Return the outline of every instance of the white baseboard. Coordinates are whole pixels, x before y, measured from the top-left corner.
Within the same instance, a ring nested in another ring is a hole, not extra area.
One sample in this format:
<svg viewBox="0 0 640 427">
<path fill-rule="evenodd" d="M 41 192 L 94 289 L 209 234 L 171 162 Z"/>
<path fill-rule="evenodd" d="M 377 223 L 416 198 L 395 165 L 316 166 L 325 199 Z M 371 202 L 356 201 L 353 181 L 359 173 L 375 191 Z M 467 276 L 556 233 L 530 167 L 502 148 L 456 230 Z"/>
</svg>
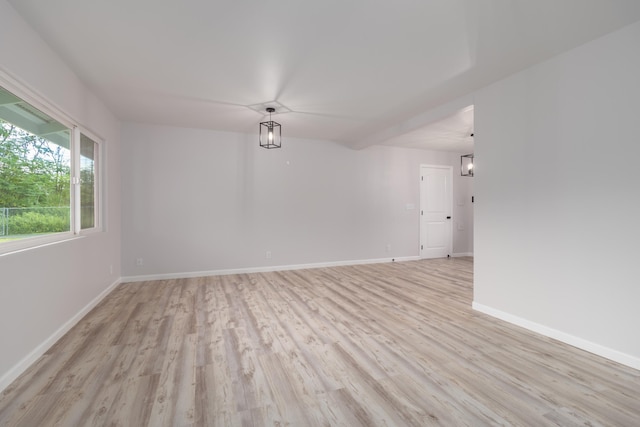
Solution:
<svg viewBox="0 0 640 427">
<path fill-rule="evenodd" d="M 102 301 L 117 285 L 121 283 L 121 279 L 118 279 L 110 285 L 65 323 L 49 337 L 15 365 L 0 378 L 0 392 L 10 385 L 16 379 L 52 346 L 66 333 L 74 326 L 90 311 Z"/>
<path fill-rule="evenodd" d="M 635 357 L 572 335 L 528 320 L 478 303 L 474 301 L 472 304 L 473 309 L 480 312 L 540 334 L 557 340 L 586 351 L 636 369 L 640 370 L 640 358 Z"/>
<path fill-rule="evenodd" d="M 318 263 L 289 265 L 271 266 L 231 269 L 201 271 L 146 275 L 128 276 L 122 277 L 122 282 L 133 282 L 187 278 L 209 276 L 267 272 L 293 270 L 355 265 L 379 263 L 413 261 L 421 259 L 417 256 L 410 256 L 408 257 L 402 257 L 360 260 L 342 261 Z"/>
<path fill-rule="evenodd" d="M 473 257 L 473 252 L 465 252 L 461 253 L 455 253 L 450 256 L 454 257 Z"/>
</svg>

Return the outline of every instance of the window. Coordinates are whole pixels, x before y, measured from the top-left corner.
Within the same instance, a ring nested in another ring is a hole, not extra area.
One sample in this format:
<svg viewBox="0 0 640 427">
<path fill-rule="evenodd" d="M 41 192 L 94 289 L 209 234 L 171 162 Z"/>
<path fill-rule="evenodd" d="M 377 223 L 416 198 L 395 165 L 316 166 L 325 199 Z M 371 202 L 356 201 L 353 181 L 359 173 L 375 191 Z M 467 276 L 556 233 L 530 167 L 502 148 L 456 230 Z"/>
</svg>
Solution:
<svg viewBox="0 0 640 427">
<path fill-rule="evenodd" d="M 0 253 L 67 238 L 84 230 L 96 229 L 99 225 L 98 192 L 99 144 L 96 139 L 74 125 L 55 118 L 41 108 L 37 108 L 0 85 Z"/>
<path fill-rule="evenodd" d="M 87 229 L 95 227 L 96 221 L 96 198 L 95 200 L 96 189 L 95 185 L 96 167 L 97 143 L 83 133 L 80 133 L 80 167 L 79 171 L 80 177 L 80 217 L 81 229 Z"/>
</svg>

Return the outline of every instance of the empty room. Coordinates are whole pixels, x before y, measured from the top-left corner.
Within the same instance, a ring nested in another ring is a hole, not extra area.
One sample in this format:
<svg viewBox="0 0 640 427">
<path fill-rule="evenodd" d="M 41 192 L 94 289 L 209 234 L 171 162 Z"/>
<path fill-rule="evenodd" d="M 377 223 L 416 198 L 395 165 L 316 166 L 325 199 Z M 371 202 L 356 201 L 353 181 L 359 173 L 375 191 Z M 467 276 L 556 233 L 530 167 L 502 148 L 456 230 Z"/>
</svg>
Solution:
<svg viewBox="0 0 640 427">
<path fill-rule="evenodd" d="M 640 199 L 638 117 L 640 113 L 640 2 L 633 0 L 554 0 L 246 1 L 0 0 L 0 426 L 606 426 L 640 426 L 640 280 L 638 275 Z"/>
</svg>

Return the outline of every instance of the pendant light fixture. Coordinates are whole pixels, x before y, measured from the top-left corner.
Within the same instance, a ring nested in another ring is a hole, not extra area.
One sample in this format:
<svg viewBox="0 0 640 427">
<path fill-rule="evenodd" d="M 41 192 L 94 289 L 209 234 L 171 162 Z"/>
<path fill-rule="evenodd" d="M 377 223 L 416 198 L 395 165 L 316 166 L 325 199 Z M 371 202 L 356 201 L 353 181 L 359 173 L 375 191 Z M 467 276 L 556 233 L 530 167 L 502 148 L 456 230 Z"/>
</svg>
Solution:
<svg viewBox="0 0 640 427">
<path fill-rule="evenodd" d="M 467 154 L 461 156 L 461 176 L 472 177 L 474 176 L 474 154 Z"/>
<path fill-rule="evenodd" d="M 474 176 L 474 155 L 472 152 L 471 154 L 461 155 L 461 176 L 472 177 Z M 473 138 L 475 133 L 471 132 L 469 137 Z"/>
<path fill-rule="evenodd" d="M 261 122 L 259 126 L 259 143 L 260 147 L 269 149 L 276 148 L 281 148 L 281 126 L 279 123 L 272 121 L 271 114 L 275 112 L 275 108 L 269 107 L 265 109 L 269 114 L 269 121 Z"/>
</svg>

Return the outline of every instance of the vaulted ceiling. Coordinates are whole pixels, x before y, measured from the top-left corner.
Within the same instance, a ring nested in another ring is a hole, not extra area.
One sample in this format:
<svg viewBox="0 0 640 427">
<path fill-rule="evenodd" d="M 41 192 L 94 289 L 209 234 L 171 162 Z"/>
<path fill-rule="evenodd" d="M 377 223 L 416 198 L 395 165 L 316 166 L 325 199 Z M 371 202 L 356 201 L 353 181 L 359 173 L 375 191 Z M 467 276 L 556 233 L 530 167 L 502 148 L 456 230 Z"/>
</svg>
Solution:
<svg viewBox="0 0 640 427">
<path fill-rule="evenodd" d="M 421 147 L 439 141 L 439 149 L 453 149 L 443 139 L 468 138 L 469 110 L 463 106 L 455 114 L 427 115 L 423 114 L 510 74 L 640 19 L 640 0 L 328 0 L 318 1 L 296 0 L 9 0 L 16 9 L 121 120 L 147 123 L 255 133 L 266 106 L 275 105 L 285 136 L 332 140 L 358 149 L 376 143 Z"/>
</svg>

